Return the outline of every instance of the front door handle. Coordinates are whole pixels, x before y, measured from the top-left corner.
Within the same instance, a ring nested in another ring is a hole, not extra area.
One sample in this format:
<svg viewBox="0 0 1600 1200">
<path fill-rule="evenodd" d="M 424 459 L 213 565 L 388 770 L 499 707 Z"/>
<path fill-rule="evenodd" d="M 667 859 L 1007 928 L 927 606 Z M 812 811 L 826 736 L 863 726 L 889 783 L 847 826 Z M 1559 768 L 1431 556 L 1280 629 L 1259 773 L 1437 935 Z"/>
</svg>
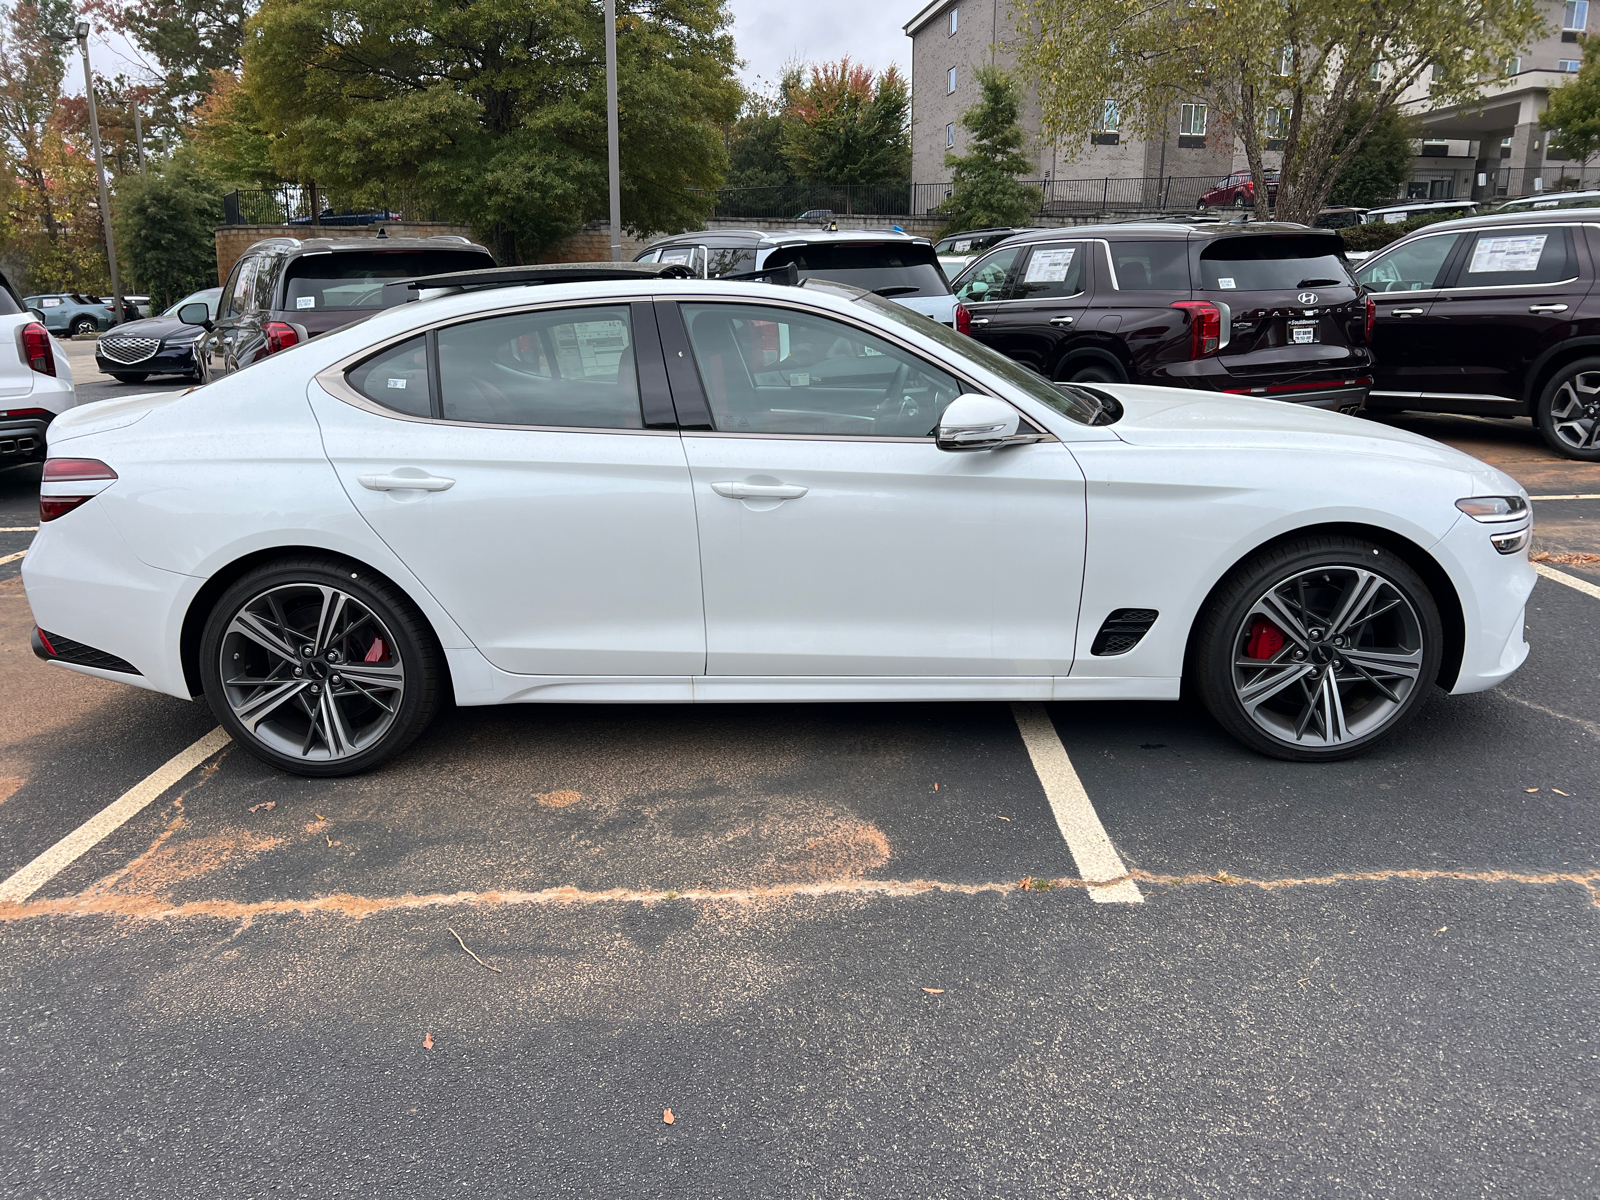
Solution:
<svg viewBox="0 0 1600 1200">
<path fill-rule="evenodd" d="M 377 491 L 406 490 L 418 490 L 430 492 L 439 492 L 450 489 L 455 484 L 455 479 L 426 475 L 408 475 L 387 474 L 358 476 L 358 482 L 367 489 Z"/>
<path fill-rule="evenodd" d="M 720 482 L 711 484 L 712 490 L 720 496 L 736 499 L 776 499 L 781 500 L 802 498 L 809 489 L 799 485 L 770 485 L 733 482 Z"/>
<path fill-rule="evenodd" d="M 1397 316 L 1407 316 L 1422 315 L 1426 310 L 1422 308 L 1413 308 L 1411 309 L 1395 309 L 1390 311 L 1390 315 Z"/>
<path fill-rule="evenodd" d="M 1068 315 L 1062 315 L 1050 318 L 1049 323 L 1058 326 L 1064 326 L 1074 324 L 1075 317 Z"/>
<path fill-rule="evenodd" d="M 990 323 L 990 319 L 986 317 L 972 317 L 968 323 L 972 326 L 985 326 Z"/>
<path fill-rule="evenodd" d="M 1535 314 L 1553 314 L 1567 311 L 1569 305 L 1562 303 L 1539 303 L 1529 306 L 1529 312 Z"/>
</svg>

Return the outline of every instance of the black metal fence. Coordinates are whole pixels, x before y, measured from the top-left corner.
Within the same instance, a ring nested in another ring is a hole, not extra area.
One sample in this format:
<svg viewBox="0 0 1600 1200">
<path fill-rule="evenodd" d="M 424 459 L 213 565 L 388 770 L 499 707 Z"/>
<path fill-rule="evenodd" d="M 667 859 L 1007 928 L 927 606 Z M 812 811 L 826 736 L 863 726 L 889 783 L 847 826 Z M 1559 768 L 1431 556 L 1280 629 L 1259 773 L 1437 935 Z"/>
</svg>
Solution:
<svg viewBox="0 0 1600 1200">
<path fill-rule="evenodd" d="M 236 190 L 224 195 L 224 222 L 230 225 L 369 225 L 378 221 L 436 221 L 442 218 L 436 206 L 405 190 L 378 185 L 360 189 L 324 189 L 315 185 L 285 183 L 269 188 Z"/>
</svg>

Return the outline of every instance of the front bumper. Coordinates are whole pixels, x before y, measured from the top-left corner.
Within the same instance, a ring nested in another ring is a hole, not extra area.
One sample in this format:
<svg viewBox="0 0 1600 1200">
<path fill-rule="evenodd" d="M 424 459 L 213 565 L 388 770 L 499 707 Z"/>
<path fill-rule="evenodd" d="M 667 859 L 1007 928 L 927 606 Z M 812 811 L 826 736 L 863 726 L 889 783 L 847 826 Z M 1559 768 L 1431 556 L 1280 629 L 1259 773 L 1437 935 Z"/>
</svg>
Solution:
<svg viewBox="0 0 1600 1200">
<path fill-rule="evenodd" d="M 29 462 L 43 461 L 46 456 L 46 433 L 49 422 L 43 418 L 0 419 L 0 464 L 8 466 Z"/>
<path fill-rule="evenodd" d="M 1464 641 L 1460 670 L 1450 690 L 1452 694 L 1472 693 L 1494 687 L 1521 666 L 1530 651 L 1524 637 L 1526 604 L 1538 577 L 1524 551 L 1511 555 L 1500 555 L 1493 547 L 1490 535 L 1512 532 L 1517 526 L 1505 527 L 1481 523 L 1463 515 L 1431 551 L 1451 577 L 1461 603 Z"/>
<path fill-rule="evenodd" d="M 188 375 L 194 373 L 196 361 L 193 345 L 182 345 L 174 347 L 163 346 L 155 355 L 135 363 L 121 363 L 104 357 L 97 344 L 95 356 L 96 365 L 101 372 L 108 374 L 171 374 Z"/>
</svg>

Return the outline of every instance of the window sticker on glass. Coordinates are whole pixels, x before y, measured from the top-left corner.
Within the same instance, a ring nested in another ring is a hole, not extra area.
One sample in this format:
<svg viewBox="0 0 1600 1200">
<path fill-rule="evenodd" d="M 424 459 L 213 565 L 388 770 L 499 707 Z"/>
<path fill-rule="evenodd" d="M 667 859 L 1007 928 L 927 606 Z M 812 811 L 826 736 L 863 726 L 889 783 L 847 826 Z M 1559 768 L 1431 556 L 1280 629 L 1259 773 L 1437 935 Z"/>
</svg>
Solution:
<svg viewBox="0 0 1600 1200">
<path fill-rule="evenodd" d="M 1219 277 L 1217 281 L 1219 289 L 1232 290 L 1236 288 L 1235 277 Z"/>
<path fill-rule="evenodd" d="M 572 325 L 553 326 L 552 333 L 563 376 L 599 376 L 613 379 L 617 377 L 621 358 L 628 347 L 627 330 L 621 320 L 574 322 Z"/>
<path fill-rule="evenodd" d="M 406 389 L 408 381 L 404 378 L 396 378 L 392 377 L 387 379 L 387 387 L 390 389 Z"/>
<path fill-rule="evenodd" d="M 311 309 L 315 307 L 316 298 L 313 296 L 302 296 L 296 298 L 296 305 L 297 309 Z"/>
<path fill-rule="evenodd" d="M 62 305 L 62 300 L 58 297 L 49 297 L 42 300 L 42 307 L 55 307 Z"/>
<path fill-rule="evenodd" d="M 1479 238 L 1468 268 L 1468 274 L 1507 272 L 1530 272 L 1537 271 L 1548 234 Z"/>
<path fill-rule="evenodd" d="M 956 241 L 952 248 L 952 253 L 965 253 L 969 252 L 971 248 L 971 244 L 970 240 Z"/>
<path fill-rule="evenodd" d="M 660 261 L 664 263 L 688 263 L 695 253 L 692 247 L 666 249 L 661 252 Z"/>
<path fill-rule="evenodd" d="M 1075 246 L 1055 249 L 1035 251 L 1029 261 L 1024 282 L 1063 282 L 1066 278 L 1075 254 Z"/>
<path fill-rule="evenodd" d="M 789 377 L 791 386 L 810 386 L 810 374 L 806 372 L 792 373 Z"/>
</svg>

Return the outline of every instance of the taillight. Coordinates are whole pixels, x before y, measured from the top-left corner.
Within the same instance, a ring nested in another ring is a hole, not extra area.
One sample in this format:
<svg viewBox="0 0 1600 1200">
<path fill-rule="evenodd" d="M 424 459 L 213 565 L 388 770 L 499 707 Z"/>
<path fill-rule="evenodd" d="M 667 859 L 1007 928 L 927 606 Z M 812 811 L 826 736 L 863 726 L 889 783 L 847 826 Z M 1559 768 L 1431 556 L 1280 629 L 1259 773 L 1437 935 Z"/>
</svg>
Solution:
<svg viewBox="0 0 1600 1200">
<path fill-rule="evenodd" d="M 1173 302 L 1172 307 L 1188 311 L 1190 323 L 1190 359 L 1197 359 L 1216 352 L 1220 344 L 1221 332 L 1221 312 L 1217 305 L 1202 301 Z"/>
<path fill-rule="evenodd" d="M 1365 325 L 1366 340 L 1370 344 L 1373 338 L 1377 313 L 1377 309 L 1374 301 L 1369 296 L 1365 301 L 1366 310 Z"/>
<path fill-rule="evenodd" d="M 295 330 L 291 325 L 281 322 L 269 322 L 264 329 L 267 342 L 266 353 L 271 354 L 293 346 L 298 343 L 298 336 Z"/>
<path fill-rule="evenodd" d="M 49 333 L 43 325 L 37 322 L 32 322 L 23 326 L 19 332 L 19 343 L 23 361 L 32 371 L 51 376 L 56 375 L 56 367 Z"/>
<path fill-rule="evenodd" d="M 955 328 L 957 332 L 970 336 L 972 331 L 972 320 L 970 311 L 962 304 L 958 302 L 955 308 Z"/>
<path fill-rule="evenodd" d="M 0 410 L 0 419 L 43 418 L 47 420 L 53 419 L 54 414 L 44 408 L 25 408 L 21 409 Z"/>
<path fill-rule="evenodd" d="M 95 459 L 51 458 L 44 465 L 41 482 L 40 511 L 40 522 L 51 521 L 80 506 L 118 478 L 117 474 L 109 465 Z M 98 484 L 84 489 L 64 488 L 65 494 L 43 494 L 54 485 L 75 484 Z"/>
</svg>

